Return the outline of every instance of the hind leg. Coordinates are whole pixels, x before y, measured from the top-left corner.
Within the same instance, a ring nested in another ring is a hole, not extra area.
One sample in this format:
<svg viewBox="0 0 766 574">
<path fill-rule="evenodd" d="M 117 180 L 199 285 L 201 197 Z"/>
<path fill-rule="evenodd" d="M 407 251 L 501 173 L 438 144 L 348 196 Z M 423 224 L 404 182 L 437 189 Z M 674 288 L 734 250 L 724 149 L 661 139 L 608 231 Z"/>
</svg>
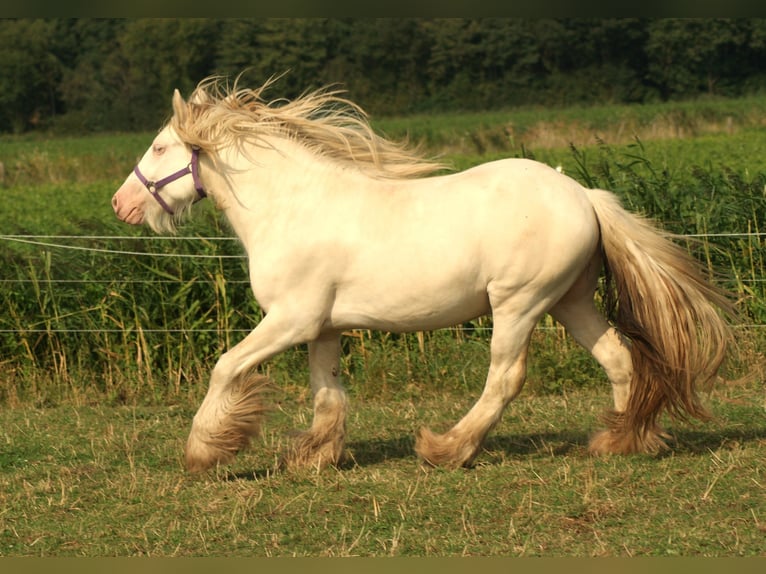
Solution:
<svg viewBox="0 0 766 574">
<path fill-rule="evenodd" d="M 612 386 L 615 412 L 623 412 L 627 409 L 632 375 L 632 361 L 629 345 L 622 335 L 602 317 L 591 300 L 565 304 L 560 303 L 551 310 L 551 315 L 562 324 L 581 346 L 588 350 L 604 369 Z"/>
<path fill-rule="evenodd" d="M 318 468 L 337 463 L 341 460 L 345 443 L 346 395 L 339 381 L 340 335 L 334 332 L 325 334 L 309 344 L 310 381 L 314 398 L 314 416 L 310 429 L 300 433 L 296 436 L 290 449 L 283 459 L 283 464 L 289 467 L 311 466 Z"/>
<path fill-rule="evenodd" d="M 655 452 L 665 446 L 664 439 L 668 436 L 659 428 L 637 428 L 629 419 L 631 388 L 634 370 L 629 342 L 614 328 L 606 321 L 596 308 L 593 300 L 592 291 L 586 290 L 582 282 L 574 287 L 551 311 L 551 315 L 563 325 L 576 341 L 589 351 L 604 369 L 612 385 L 614 400 L 614 410 L 608 412 L 604 418 L 608 428 L 595 434 L 591 439 L 589 449 L 593 454 L 625 454 L 637 452 Z"/>
<path fill-rule="evenodd" d="M 520 316 L 514 312 L 495 309 L 493 313 L 494 325 L 491 343 L 491 363 L 483 393 L 473 407 L 454 427 L 444 434 L 438 435 L 426 429 L 421 429 L 418 435 L 415 448 L 419 456 L 427 463 L 436 466 L 458 467 L 470 465 L 479 452 L 486 435 L 499 421 L 506 406 L 522 389 L 526 374 L 526 357 L 530 336 L 539 315 Z"/>
<path fill-rule="evenodd" d="M 629 344 L 621 334 L 609 324 L 595 306 L 594 297 L 602 267 L 602 260 L 600 254 L 595 254 L 582 273 L 568 291 L 552 308 L 549 313 L 566 328 L 579 344 L 589 351 L 605 371 L 612 385 L 615 412 L 622 413 L 627 409 L 630 395 L 630 387 L 633 371 L 632 359 Z"/>
</svg>

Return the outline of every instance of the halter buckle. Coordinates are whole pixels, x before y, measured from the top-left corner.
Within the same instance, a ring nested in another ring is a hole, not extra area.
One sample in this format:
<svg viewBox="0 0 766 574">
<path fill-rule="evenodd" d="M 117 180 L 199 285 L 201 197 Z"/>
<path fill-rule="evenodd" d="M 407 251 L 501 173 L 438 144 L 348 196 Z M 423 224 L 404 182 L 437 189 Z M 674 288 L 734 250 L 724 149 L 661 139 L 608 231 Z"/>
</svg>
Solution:
<svg viewBox="0 0 766 574">
<path fill-rule="evenodd" d="M 192 155 L 190 163 L 184 168 L 173 173 L 157 182 L 149 180 L 143 175 L 137 164 L 134 168 L 134 173 L 164 210 L 171 215 L 175 214 L 168 204 L 159 196 L 159 190 L 168 184 L 186 175 L 192 174 L 195 189 L 198 195 L 198 199 L 195 202 L 205 198 L 207 195 L 201 182 L 198 176 L 198 158 L 200 149 L 195 146 L 192 149 Z"/>
</svg>

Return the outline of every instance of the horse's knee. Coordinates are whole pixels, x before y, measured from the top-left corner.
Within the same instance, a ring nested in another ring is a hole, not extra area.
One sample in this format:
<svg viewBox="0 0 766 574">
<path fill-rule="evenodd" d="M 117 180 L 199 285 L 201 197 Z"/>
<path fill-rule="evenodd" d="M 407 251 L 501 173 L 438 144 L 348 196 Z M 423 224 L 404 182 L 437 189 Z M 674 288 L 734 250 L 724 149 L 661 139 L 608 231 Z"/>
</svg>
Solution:
<svg viewBox="0 0 766 574">
<path fill-rule="evenodd" d="M 221 355 L 216 362 L 212 370 L 210 381 L 211 389 L 218 386 L 225 385 L 237 377 L 237 370 L 239 362 L 230 351 Z"/>
<path fill-rule="evenodd" d="M 325 387 L 317 391 L 314 397 L 314 422 L 316 423 L 318 419 L 322 419 L 326 418 L 330 420 L 341 418 L 345 418 L 345 414 L 347 409 L 347 401 L 345 392 L 340 388 L 333 388 Z"/>
<path fill-rule="evenodd" d="M 526 360 L 523 358 L 518 361 L 509 369 L 504 373 L 503 380 L 503 408 L 520 394 L 526 381 Z"/>
<path fill-rule="evenodd" d="M 490 420 L 490 424 L 494 424 L 508 404 L 514 400 L 522 391 L 527 378 L 526 357 L 522 356 L 509 365 L 497 366 L 491 365 L 482 395 L 473 410 L 480 420 Z"/>
</svg>

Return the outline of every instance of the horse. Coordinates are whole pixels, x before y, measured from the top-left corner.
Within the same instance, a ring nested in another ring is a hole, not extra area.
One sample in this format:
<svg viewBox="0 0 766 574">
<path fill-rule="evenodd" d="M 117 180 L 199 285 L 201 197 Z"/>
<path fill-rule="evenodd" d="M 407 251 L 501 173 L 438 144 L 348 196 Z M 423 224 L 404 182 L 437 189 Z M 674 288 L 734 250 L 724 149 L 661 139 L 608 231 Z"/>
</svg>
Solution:
<svg viewBox="0 0 766 574">
<path fill-rule="evenodd" d="M 544 163 L 522 158 L 497 159 L 463 171 L 450 171 L 405 142 L 396 142 L 374 132 L 366 112 L 336 87 L 325 86 L 292 99 L 265 100 L 264 93 L 274 80 L 252 90 L 215 76 L 201 81 L 186 101 L 176 89 L 172 96 L 172 115 L 111 200 L 116 217 L 131 225 L 145 224 L 157 232 L 173 232 L 194 203 L 208 196 L 228 221 L 247 254 L 251 289 L 264 315 L 255 328 L 216 361 L 203 402 L 195 414 L 185 448 L 185 467 L 192 473 L 230 462 L 259 430 L 265 412 L 264 389 L 270 383 L 258 368 L 279 352 L 307 343 L 314 416 L 309 428 L 297 434 L 280 461 L 289 467 L 337 465 L 344 457 L 348 403 L 340 375 L 341 335 L 351 329 L 405 332 L 436 330 L 491 314 L 490 362 L 483 391 L 464 417 L 442 435 L 423 427 L 416 432 L 415 451 L 425 466 L 471 467 L 486 437 L 524 385 L 530 334 L 547 312 L 602 366 L 611 384 L 614 408 L 606 410 L 602 429 L 589 438 L 591 454 L 657 453 L 668 448 L 669 436 L 657 422 L 662 413 L 685 420 L 709 418 L 698 390 L 715 382 L 731 342 L 735 304 L 726 291 L 714 284 L 700 263 L 656 223 L 624 209 L 614 193 L 586 187 Z M 595 300 L 603 276 L 603 306 Z"/>
</svg>

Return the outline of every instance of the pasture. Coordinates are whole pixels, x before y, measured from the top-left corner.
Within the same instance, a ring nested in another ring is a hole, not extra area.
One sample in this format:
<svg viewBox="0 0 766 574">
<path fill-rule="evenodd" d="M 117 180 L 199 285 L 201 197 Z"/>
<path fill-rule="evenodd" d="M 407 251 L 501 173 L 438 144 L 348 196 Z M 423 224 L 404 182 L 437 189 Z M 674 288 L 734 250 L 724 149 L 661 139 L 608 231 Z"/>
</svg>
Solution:
<svg viewBox="0 0 766 574">
<path fill-rule="evenodd" d="M 756 556 L 766 554 L 766 506 L 764 466 L 766 451 L 766 397 L 763 384 L 764 267 L 762 230 L 766 213 L 766 139 L 758 119 L 744 112 L 753 102 L 661 109 L 652 119 L 626 120 L 632 110 L 580 111 L 542 126 L 535 110 L 521 116 L 532 128 L 507 130 L 511 118 L 416 118 L 409 136 L 462 168 L 502 155 L 531 155 L 587 183 L 616 191 L 628 207 L 660 220 L 670 231 L 695 236 L 688 245 L 740 298 L 745 324 L 726 378 L 707 398 L 715 420 L 705 424 L 666 423 L 676 441 L 666 455 L 593 458 L 586 453 L 588 436 L 611 399 L 608 384 L 598 365 L 549 319 L 534 334 L 526 390 L 509 408 L 472 470 L 422 470 L 413 453 L 413 434 L 422 424 L 440 430 L 474 403 L 486 375 L 489 321 L 485 319 L 441 331 L 398 336 L 364 331 L 347 334 L 341 369 L 351 399 L 349 459 L 335 470 L 276 473 L 273 469 L 290 430 L 305 427 L 312 413 L 304 349 L 298 348 L 271 361 L 266 369 L 280 389 L 263 436 L 233 464 L 196 477 L 185 474 L 181 459 L 183 443 L 216 357 L 250 330 L 261 314 L 251 297 L 239 247 L 205 201 L 174 240 L 118 224 L 108 200 L 151 139 L 151 134 L 111 135 L 48 140 L 37 137 L 0 139 L 0 161 L 4 162 L 0 294 L 0 522 L 0 556 L 670 556 Z M 389 120 L 378 127 L 393 137 L 405 132 L 405 120 Z M 623 135 L 641 125 L 656 126 L 637 141 Z M 566 134 L 574 149 L 551 136 L 552 126 Z"/>
</svg>

